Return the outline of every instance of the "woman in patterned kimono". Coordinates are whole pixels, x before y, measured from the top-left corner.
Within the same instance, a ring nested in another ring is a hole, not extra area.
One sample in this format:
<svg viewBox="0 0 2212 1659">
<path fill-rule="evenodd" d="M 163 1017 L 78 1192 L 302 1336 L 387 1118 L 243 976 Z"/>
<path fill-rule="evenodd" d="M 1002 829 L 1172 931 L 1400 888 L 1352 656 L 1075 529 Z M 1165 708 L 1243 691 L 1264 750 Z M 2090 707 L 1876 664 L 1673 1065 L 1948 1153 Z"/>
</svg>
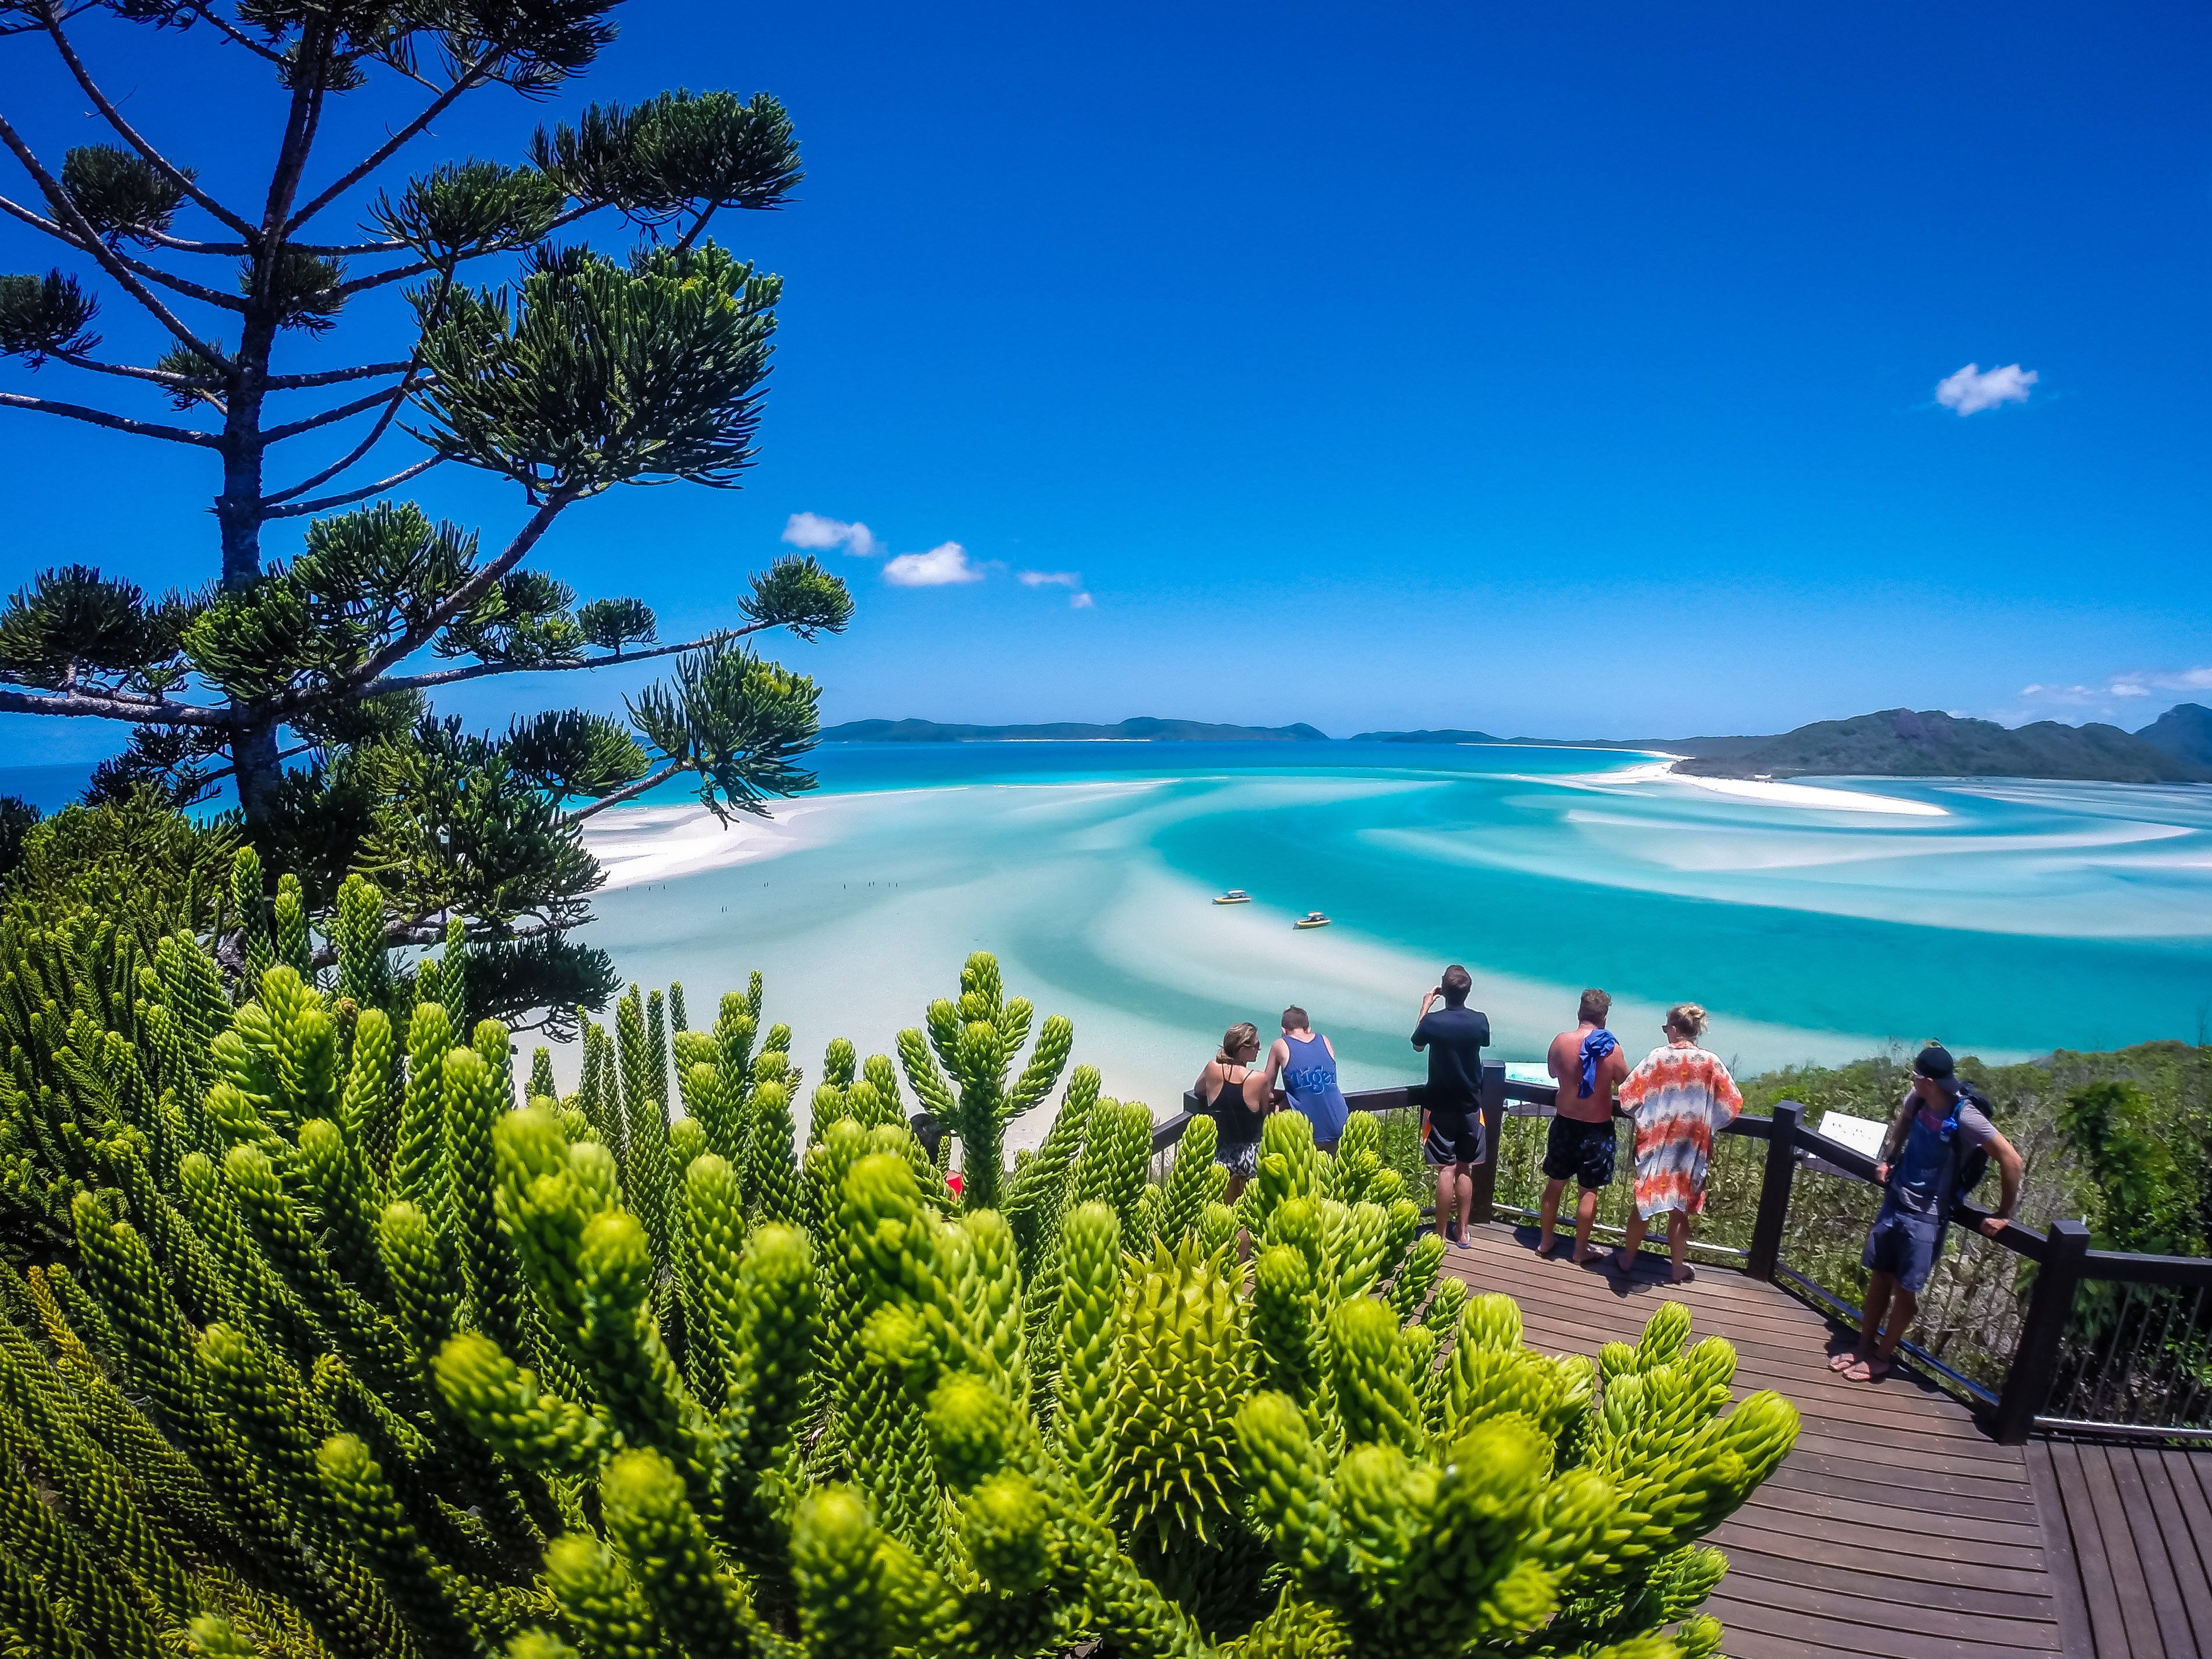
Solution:
<svg viewBox="0 0 2212 1659">
<path fill-rule="evenodd" d="M 1683 1003 L 1670 1009 L 1664 1022 L 1668 1044 L 1652 1051 L 1622 1085 L 1618 1094 L 1619 1105 L 1633 1117 L 1635 1127 L 1634 1211 L 1614 1265 L 1624 1272 L 1632 1267 L 1650 1219 L 1668 1213 L 1672 1281 L 1684 1284 L 1695 1277 L 1686 1258 L 1692 1217 L 1704 1209 L 1705 1182 L 1715 1135 L 1742 1109 L 1741 1094 L 1720 1058 L 1699 1046 L 1708 1018 L 1701 1006 Z"/>
</svg>

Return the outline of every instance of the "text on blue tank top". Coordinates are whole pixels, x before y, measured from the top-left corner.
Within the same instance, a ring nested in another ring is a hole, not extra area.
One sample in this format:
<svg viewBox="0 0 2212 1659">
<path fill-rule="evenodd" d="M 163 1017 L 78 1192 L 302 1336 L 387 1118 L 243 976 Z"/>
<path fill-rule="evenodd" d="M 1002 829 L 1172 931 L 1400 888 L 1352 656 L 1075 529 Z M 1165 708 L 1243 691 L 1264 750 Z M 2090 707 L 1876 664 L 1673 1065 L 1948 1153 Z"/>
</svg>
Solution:
<svg viewBox="0 0 2212 1659">
<path fill-rule="evenodd" d="M 1290 1059 L 1282 1073 L 1285 1092 L 1291 1105 L 1313 1121 L 1318 1139 L 1334 1139 L 1340 1133 L 1350 1110 L 1339 1086 L 1337 1064 L 1322 1040 L 1317 1036 L 1310 1040 L 1285 1037 Z"/>
</svg>

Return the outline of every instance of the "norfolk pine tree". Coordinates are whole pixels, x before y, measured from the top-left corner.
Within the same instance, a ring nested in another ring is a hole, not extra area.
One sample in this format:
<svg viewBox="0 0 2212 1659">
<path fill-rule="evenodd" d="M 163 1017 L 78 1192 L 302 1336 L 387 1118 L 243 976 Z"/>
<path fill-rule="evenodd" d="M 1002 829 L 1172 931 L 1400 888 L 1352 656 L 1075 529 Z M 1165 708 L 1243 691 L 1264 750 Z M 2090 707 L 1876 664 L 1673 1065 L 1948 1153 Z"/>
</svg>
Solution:
<svg viewBox="0 0 2212 1659">
<path fill-rule="evenodd" d="M 448 161 L 401 177 L 403 155 L 462 98 L 550 95 L 587 68 L 614 33 L 605 0 L 0 0 L 0 89 L 46 72 L 86 100 L 103 141 L 43 154 L 0 90 L 0 137 L 27 188 L 0 198 L 0 210 L 60 248 L 45 274 L 0 275 L 0 406 L 206 453 L 220 557 L 160 596 L 76 563 L 36 571 L 0 610 L 0 710 L 124 722 L 130 746 L 94 778 L 95 799 L 152 787 L 177 805 L 206 799 L 228 781 L 270 882 L 292 874 L 325 925 L 347 874 L 366 872 L 382 893 L 388 944 L 433 943 L 465 921 L 475 1014 L 564 1024 L 614 987 L 605 956 L 568 941 L 601 878 L 578 828 L 592 813 L 686 772 L 720 817 L 813 787 L 799 762 L 817 736 L 816 687 L 741 643 L 761 629 L 840 633 L 852 610 L 844 585 L 810 559 L 787 558 L 754 578 L 729 627 L 663 644 L 653 611 L 629 597 L 586 602 L 527 561 L 565 511 L 617 485 L 684 480 L 728 489 L 753 459 L 781 285 L 706 234 L 722 210 L 775 210 L 800 179 L 791 122 L 772 97 L 675 92 L 538 129 L 524 161 Z M 275 88 L 266 190 L 225 200 L 179 139 L 105 90 L 94 61 L 123 26 L 151 29 L 196 100 L 218 95 L 188 45 L 214 37 L 241 100 Z M 572 709 L 547 710 L 481 737 L 429 713 L 429 692 L 489 675 L 581 670 L 671 654 L 676 672 L 629 702 L 629 724 Z M 480 468 L 518 489 L 518 515 L 495 550 L 392 493 L 436 467 Z M 411 319 L 404 349 L 335 368 L 323 343 L 356 299 L 398 283 Z M 392 100 L 388 137 L 365 155 L 319 152 L 331 100 Z M 146 362 L 104 347 L 95 323 L 117 299 L 144 314 L 164 346 Z M 617 257 L 554 238 L 592 216 L 635 245 Z M 226 961 L 238 972 L 270 920 L 234 911 Z"/>
</svg>

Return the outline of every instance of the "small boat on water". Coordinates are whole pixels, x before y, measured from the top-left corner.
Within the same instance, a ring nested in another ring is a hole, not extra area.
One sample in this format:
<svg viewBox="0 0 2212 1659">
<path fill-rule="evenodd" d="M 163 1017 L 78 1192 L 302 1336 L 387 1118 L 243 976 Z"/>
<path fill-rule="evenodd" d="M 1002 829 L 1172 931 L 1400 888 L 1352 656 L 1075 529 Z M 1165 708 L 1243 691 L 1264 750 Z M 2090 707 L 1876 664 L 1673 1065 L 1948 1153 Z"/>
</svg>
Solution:
<svg viewBox="0 0 2212 1659">
<path fill-rule="evenodd" d="M 1218 905 L 1248 903 L 1252 902 L 1249 894 L 1244 889 L 1232 889 L 1213 899 L 1212 902 Z"/>
<path fill-rule="evenodd" d="M 1317 928 L 1330 925 L 1331 919 L 1321 911 L 1310 912 L 1304 917 L 1295 921 L 1294 927 L 1300 929 Z"/>
</svg>

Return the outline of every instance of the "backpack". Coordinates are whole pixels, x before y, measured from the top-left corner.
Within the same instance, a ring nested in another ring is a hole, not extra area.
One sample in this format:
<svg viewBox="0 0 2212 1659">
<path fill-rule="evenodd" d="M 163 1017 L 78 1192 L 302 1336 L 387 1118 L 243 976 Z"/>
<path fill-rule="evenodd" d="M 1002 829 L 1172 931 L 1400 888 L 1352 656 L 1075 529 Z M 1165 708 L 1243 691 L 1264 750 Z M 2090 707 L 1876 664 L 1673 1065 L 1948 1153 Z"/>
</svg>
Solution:
<svg viewBox="0 0 2212 1659">
<path fill-rule="evenodd" d="M 1993 1121 L 1994 1109 L 1992 1103 L 1972 1085 L 1961 1081 L 1960 1095 L 1954 1100 L 1939 1133 L 1950 1150 L 1952 1160 L 1950 1198 L 1954 1204 L 1968 1198 L 1986 1174 L 1990 1161 L 1986 1145 L 1963 1149 L 1957 1139 L 1961 1111 L 1971 1104 Z M 1893 1164 L 1888 1182 L 1894 1182 L 1899 1170 Z"/>
<path fill-rule="evenodd" d="M 1956 1139 L 1962 1109 L 1971 1103 L 1993 1121 L 1994 1104 L 1970 1085 L 1961 1084 L 1961 1092 L 1954 1103 L 1943 1125 L 1942 1136 L 1951 1146 L 1953 1163 L 1951 1199 L 1954 1204 L 1969 1197 L 1986 1173 L 1990 1160 L 1986 1144 L 1962 1150 Z"/>
</svg>

